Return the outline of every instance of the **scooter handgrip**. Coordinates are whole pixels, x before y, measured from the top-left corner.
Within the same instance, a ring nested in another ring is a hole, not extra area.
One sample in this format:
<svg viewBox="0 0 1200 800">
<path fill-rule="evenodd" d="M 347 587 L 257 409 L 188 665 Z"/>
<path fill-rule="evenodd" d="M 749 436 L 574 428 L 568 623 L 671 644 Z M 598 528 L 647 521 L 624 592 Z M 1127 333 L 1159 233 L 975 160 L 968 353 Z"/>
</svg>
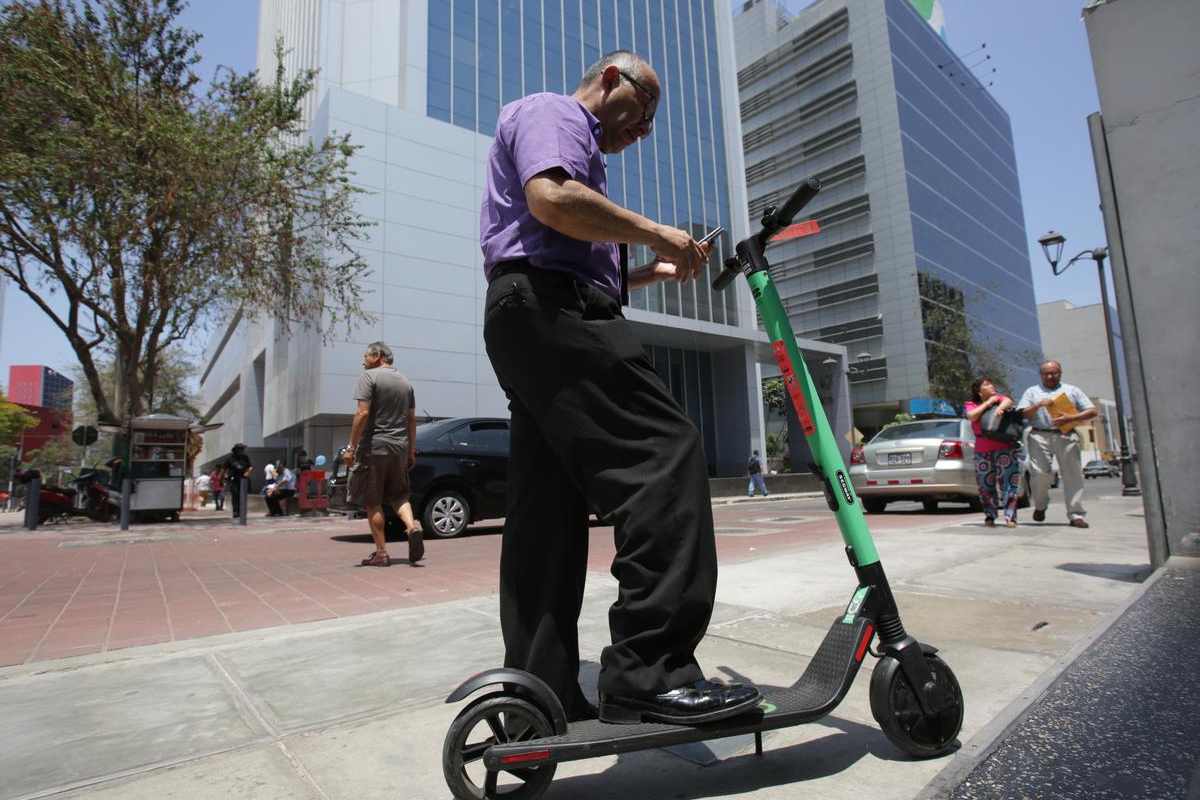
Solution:
<svg viewBox="0 0 1200 800">
<path fill-rule="evenodd" d="M 821 188 L 821 183 L 819 179 L 812 177 L 803 182 L 795 191 L 775 216 L 776 223 L 779 228 L 785 228 L 791 224 L 793 219 L 799 212 L 806 205 L 814 198 Z"/>
<path fill-rule="evenodd" d="M 729 285 L 739 273 L 739 270 L 726 268 L 718 276 L 712 283 L 712 289 L 715 291 L 722 291 L 729 286 Z"/>
</svg>

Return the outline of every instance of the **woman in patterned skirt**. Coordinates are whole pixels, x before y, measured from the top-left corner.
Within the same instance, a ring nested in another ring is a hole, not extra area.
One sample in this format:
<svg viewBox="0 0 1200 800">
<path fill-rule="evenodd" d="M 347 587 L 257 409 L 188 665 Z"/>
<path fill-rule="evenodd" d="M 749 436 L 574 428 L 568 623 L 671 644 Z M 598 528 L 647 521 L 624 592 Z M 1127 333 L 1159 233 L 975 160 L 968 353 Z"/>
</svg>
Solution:
<svg viewBox="0 0 1200 800">
<path fill-rule="evenodd" d="M 999 498 L 1003 507 L 1006 527 L 1017 527 L 1016 515 L 1019 493 L 1020 470 L 1014 444 L 982 437 L 980 419 L 987 413 L 999 415 L 1015 404 L 1012 399 L 999 393 L 990 377 L 981 375 L 971 385 L 972 399 L 964 405 L 965 417 L 971 421 L 976 437 L 974 459 L 976 479 L 985 516 L 985 526 L 995 526 Z"/>
</svg>

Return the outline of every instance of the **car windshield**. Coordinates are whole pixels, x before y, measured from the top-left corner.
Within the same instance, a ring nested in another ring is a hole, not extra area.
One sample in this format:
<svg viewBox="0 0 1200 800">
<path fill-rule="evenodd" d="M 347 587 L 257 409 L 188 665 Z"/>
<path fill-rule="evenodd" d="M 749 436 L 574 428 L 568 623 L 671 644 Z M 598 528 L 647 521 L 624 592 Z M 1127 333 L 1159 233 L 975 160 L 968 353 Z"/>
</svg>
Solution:
<svg viewBox="0 0 1200 800">
<path fill-rule="evenodd" d="M 1090 466 L 1104 467 L 1109 466 L 1107 462 L 1099 460 L 1093 460 L 1088 462 L 1086 466 L 1092 467 Z"/>
<path fill-rule="evenodd" d="M 898 424 L 880 431 L 871 441 L 871 443 L 913 438 L 954 438 L 959 437 L 961 431 L 959 419 L 944 419 L 942 420 L 929 420 Z"/>
</svg>

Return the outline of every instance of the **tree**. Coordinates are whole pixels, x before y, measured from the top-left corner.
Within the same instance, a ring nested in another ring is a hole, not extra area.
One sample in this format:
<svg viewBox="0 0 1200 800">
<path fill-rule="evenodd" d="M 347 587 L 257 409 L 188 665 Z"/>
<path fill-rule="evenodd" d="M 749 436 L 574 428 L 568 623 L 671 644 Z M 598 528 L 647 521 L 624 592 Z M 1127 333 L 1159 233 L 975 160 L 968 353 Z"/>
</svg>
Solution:
<svg viewBox="0 0 1200 800">
<path fill-rule="evenodd" d="M 1006 363 L 1017 358 L 1031 364 L 1037 355 L 1025 353 L 1011 354 L 1003 344 L 988 343 L 979 327 L 966 312 L 966 299 L 962 290 L 925 273 L 919 273 L 918 277 L 929 382 L 930 397 L 948 400 L 959 408 L 970 398 L 970 385 L 978 375 L 989 375 L 999 388 L 1008 390 L 1012 373 Z"/>
<path fill-rule="evenodd" d="M 140 406 L 149 414 L 168 414 L 196 419 L 200 417 L 201 399 L 194 390 L 192 381 L 197 371 L 195 364 L 187 358 L 180 347 L 176 346 L 159 353 L 160 362 L 154 372 L 154 383 L 145 387 Z M 75 392 L 73 417 L 78 425 L 96 426 L 100 419 L 100 412 L 91 393 Z M 102 383 L 105 387 L 114 385 L 116 375 L 115 364 L 111 359 L 97 358 L 95 363 Z M 99 454 L 112 452 L 113 434 L 101 431 L 97 440 L 88 450 L 95 460 L 103 461 Z M 77 365 L 72 376 L 77 384 L 84 382 L 83 369 Z"/>
<path fill-rule="evenodd" d="M 45 441 L 40 449 L 27 453 L 24 467 L 36 469 L 42 474 L 44 482 L 48 484 L 57 482 L 58 473 L 65 467 L 69 469 L 79 456 L 79 448 L 75 446 L 67 435 L 63 435 Z"/>
<path fill-rule="evenodd" d="M 38 420 L 19 405 L 8 401 L 3 391 L 0 389 L 0 444 L 7 446 L 11 444 L 22 431 L 37 424 Z"/>
<path fill-rule="evenodd" d="M 176 346 L 161 351 L 158 355 L 159 361 L 154 371 L 154 382 L 143 386 L 143 394 L 139 402 L 145 413 L 170 414 L 183 417 L 200 418 L 201 399 L 194 390 L 192 381 L 198 370 L 194 363 L 188 359 L 180 347 Z M 74 405 L 74 417 L 81 424 L 95 424 L 100 417 L 100 412 L 91 393 L 76 393 Z M 95 364 L 103 386 L 112 386 L 116 376 L 115 361 L 98 357 Z M 72 377 L 79 383 L 85 380 L 82 368 L 77 366 Z"/>
<path fill-rule="evenodd" d="M 0 271 L 29 296 L 65 335 L 77 358 L 101 422 L 115 422 L 147 412 L 146 400 L 155 398 L 165 352 L 195 331 L 242 309 L 270 314 L 286 331 L 301 322 L 329 337 L 333 327 L 371 318 L 364 310 L 359 283 L 367 264 L 351 247 L 366 225 L 354 212 L 355 189 L 347 180 L 348 160 L 354 150 L 347 136 L 332 136 L 317 145 L 305 139 L 300 104 L 313 85 L 313 70 L 286 81 L 280 67 L 271 86 L 260 85 L 257 76 L 221 71 L 202 95 L 194 72 L 196 35 L 174 26 L 183 0 L 14 0 L 0 10 Z M 108 385 L 99 366 L 105 358 L 114 364 L 115 381 Z"/>
<path fill-rule="evenodd" d="M 771 417 L 777 414 L 783 422 L 776 436 L 777 445 L 782 448 L 786 446 L 787 436 L 786 404 L 788 400 L 782 380 L 775 379 L 762 382 L 763 406 L 767 411 L 768 426 Z M 768 441 L 772 435 L 768 430 Z"/>
</svg>

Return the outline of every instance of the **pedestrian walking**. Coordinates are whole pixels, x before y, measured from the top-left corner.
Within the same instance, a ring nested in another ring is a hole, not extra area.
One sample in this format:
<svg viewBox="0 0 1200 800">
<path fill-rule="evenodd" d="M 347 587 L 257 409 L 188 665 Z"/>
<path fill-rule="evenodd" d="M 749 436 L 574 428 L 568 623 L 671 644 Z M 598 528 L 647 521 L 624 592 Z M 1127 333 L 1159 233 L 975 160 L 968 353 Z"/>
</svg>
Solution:
<svg viewBox="0 0 1200 800">
<path fill-rule="evenodd" d="M 216 467 L 210 474 L 210 491 L 213 497 L 215 510 L 220 511 L 224 509 L 224 501 L 225 483 L 224 472 L 221 467 Z"/>
<path fill-rule="evenodd" d="M 766 487 L 764 475 L 766 468 L 765 462 L 760 456 L 759 450 L 755 449 L 749 459 L 747 466 L 747 471 L 749 478 L 748 496 L 753 497 L 756 490 L 760 492 L 762 496 L 767 497 L 769 493 Z"/>
<path fill-rule="evenodd" d="M 1031 471 L 1031 487 L 1034 521 L 1044 522 L 1049 501 L 1048 495 L 1052 477 L 1052 459 L 1056 458 L 1064 490 L 1064 498 L 1070 526 L 1081 528 L 1089 528 L 1083 503 L 1083 480 L 1079 438 L 1074 426 L 1096 416 L 1099 412 L 1080 388 L 1061 382 L 1062 368 L 1060 362 L 1049 360 L 1040 365 L 1041 384 L 1026 389 L 1017 405 L 1031 425 L 1027 438 L 1028 455 Z M 1059 410 L 1066 406 L 1063 400 L 1069 401 L 1075 412 Z"/>
<path fill-rule="evenodd" d="M 983 436 L 982 419 L 985 414 L 1001 415 L 1014 405 L 1012 399 L 1000 393 L 989 376 L 980 376 L 971 384 L 971 400 L 964 404 L 964 414 L 971 423 L 975 434 L 974 459 L 975 472 L 980 499 L 985 516 L 984 525 L 990 527 L 996 524 L 998 500 L 1004 514 L 1006 527 L 1017 527 L 1017 508 L 1020 491 L 1020 470 L 1014 444 Z"/>
<path fill-rule="evenodd" d="M 391 505 L 407 529 L 409 563 L 415 565 L 424 556 L 423 533 L 416 523 L 412 512 L 408 474 L 415 465 L 415 398 L 412 385 L 406 377 L 392 366 L 393 356 L 391 349 L 383 342 L 375 342 L 367 346 L 363 359 L 363 372 L 355 389 L 356 410 L 344 458 L 350 469 L 348 484 L 348 501 L 364 507 L 376 551 L 361 562 L 361 566 L 386 567 L 392 564 L 386 546 L 386 518 L 382 508 L 384 504 Z"/>
</svg>

